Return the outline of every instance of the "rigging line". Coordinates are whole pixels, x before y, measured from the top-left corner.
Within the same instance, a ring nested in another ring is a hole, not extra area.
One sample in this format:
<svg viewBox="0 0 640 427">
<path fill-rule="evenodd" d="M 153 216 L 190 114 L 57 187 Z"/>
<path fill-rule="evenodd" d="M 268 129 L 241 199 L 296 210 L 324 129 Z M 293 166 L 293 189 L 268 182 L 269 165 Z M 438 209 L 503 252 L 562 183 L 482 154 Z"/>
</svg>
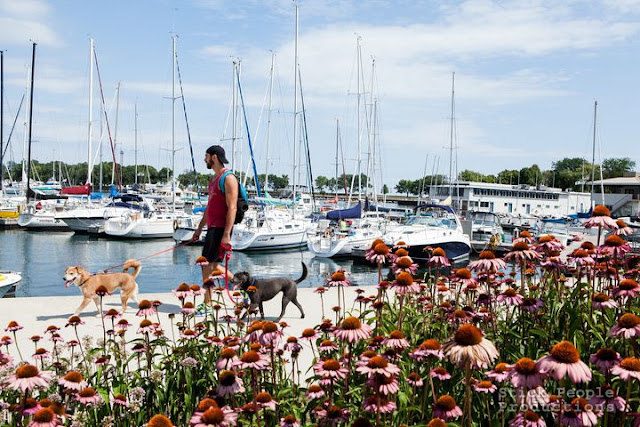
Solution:
<svg viewBox="0 0 640 427">
<path fill-rule="evenodd" d="M 244 119 L 250 151 L 251 156 L 253 165 L 254 175 L 255 184 L 258 197 L 262 197 L 258 177 L 257 168 L 255 162 L 254 154 L 253 150 L 247 116 L 245 106 L 243 95 L 239 78 L 239 72 L 236 68 L 237 81 L 238 85 L 238 90 L 240 97 Z"/>
<path fill-rule="evenodd" d="M 122 181 L 119 169 L 117 165 L 114 143 L 111 133 L 106 107 L 103 89 L 99 67 L 98 65 L 97 54 L 96 50 L 94 45 L 94 60 L 96 68 L 96 73 L 97 73 L 100 92 L 100 97 L 103 108 L 102 109 L 105 116 L 105 121 L 110 144 L 115 170 L 116 175 L 118 180 L 119 187 L 119 191 L 122 192 Z"/>
<path fill-rule="evenodd" d="M 190 150 L 192 167 L 193 167 L 193 173 L 196 190 L 196 194 L 200 195 L 199 194 L 199 187 L 197 174 L 191 137 L 189 124 L 187 114 L 186 104 L 184 95 L 182 82 L 178 59 L 176 51 L 175 62 L 178 76 L 178 80 L 180 88 L 180 92 L 186 126 L 187 136 Z"/>
<path fill-rule="evenodd" d="M 12 125 L 10 133 L 9 133 L 3 153 L 3 157 L 6 156 L 6 152 L 10 144 L 12 135 L 13 135 L 18 118 L 19 115 L 24 101 L 25 95 L 23 92 L 22 97 L 17 112 Z"/>
<path fill-rule="evenodd" d="M 298 78 L 300 82 L 300 93 L 301 105 L 302 121 L 304 133 L 304 138 L 306 151 L 307 161 L 307 170 L 310 182 L 310 186 L 312 198 L 312 208 L 315 212 L 315 193 L 314 188 L 313 175 L 311 165 L 310 146 L 309 148 L 308 132 L 304 101 L 302 87 L 301 74 L 299 66 L 298 69 Z"/>
</svg>

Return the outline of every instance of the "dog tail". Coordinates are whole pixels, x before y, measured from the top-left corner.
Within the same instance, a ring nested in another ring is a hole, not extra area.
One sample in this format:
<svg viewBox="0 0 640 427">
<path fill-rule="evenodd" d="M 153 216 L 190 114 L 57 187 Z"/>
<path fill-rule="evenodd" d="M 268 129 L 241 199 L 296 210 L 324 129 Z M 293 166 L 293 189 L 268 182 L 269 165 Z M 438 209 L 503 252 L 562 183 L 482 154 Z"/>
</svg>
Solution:
<svg viewBox="0 0 640 427">
<path fill-rule="evenodd" d="M 305 280 L 308 274 L 308 270 L 307 267 L 303 261 L 302 264 L 302 274 L 300 278 L 295 281 L 296 284 L 298 284 L 304 280 Z"/>
<path fill-rule="evenodd" d="M 132 268 L 134 269 L 133 273 L 128 273 L 131 274 L 136 279 L 139 274 L 141 269 L 141 265 L 140 262 L 134 259 L 128 259 L 124 264 L 123 268 L 123 272 L 128 272 L 129 269 Z"/>
</svg>

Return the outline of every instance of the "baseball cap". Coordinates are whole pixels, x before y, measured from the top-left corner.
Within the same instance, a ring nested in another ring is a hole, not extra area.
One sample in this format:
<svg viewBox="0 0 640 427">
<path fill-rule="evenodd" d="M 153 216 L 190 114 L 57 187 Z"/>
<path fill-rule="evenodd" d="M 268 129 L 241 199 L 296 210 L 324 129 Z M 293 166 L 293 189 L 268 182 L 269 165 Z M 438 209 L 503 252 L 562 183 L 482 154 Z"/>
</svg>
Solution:
<svg viewBox="0 0 640 427">
<path fill-rule="evenodd" d="M 221 163 L 225 164 L 229 163 L 228 159 L 226 157 L 225 151 L 223 147 L 219 145 L 211 145 L 205 152 L 211 155 L 217 155 L 217 156 Z"/>
</svg>

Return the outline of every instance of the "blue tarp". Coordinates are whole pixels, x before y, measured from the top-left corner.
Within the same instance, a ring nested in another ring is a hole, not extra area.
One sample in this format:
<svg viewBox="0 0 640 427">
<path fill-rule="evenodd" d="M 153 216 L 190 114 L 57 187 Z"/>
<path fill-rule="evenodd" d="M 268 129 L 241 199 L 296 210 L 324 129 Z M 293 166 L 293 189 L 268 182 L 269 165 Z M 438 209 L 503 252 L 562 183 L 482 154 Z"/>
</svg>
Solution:
<svg viewBox="0 0 640 427">
<path fill-rule="evenodd" d="M 326 218 L 330 220 L 350 219 L 359 218 L 361 217 L 362 211 L 361 202 L 358 202 L 357 204 L 349 208 L 340 210 L 334 210 L 327 213 Z"/>
</svg>

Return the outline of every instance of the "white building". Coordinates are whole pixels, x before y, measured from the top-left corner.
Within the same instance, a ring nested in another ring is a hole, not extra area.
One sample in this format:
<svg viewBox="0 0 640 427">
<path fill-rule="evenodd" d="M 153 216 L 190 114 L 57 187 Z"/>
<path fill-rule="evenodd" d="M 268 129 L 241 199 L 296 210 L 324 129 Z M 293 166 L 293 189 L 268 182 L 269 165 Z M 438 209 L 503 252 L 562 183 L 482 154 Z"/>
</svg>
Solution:
<svg viewBox="0 0 640 427">
<path fill-rule="evenodd" d="M 446 200 L 451 193 L 452 205 L 462 213 L 470 211 L 491 212 L 498 214 L 531 215 L 546 217 L 560 217 L 589 211 L 591 205 L 589 193 L 565 191 L 540 185 L 536 187 L 523 184 L 514 185 L 463 181 L 459 181 L 452 186 L 446 185 L 440 185 L 429 188 L 429 195 L 431 199 Z"/>
</svg>

